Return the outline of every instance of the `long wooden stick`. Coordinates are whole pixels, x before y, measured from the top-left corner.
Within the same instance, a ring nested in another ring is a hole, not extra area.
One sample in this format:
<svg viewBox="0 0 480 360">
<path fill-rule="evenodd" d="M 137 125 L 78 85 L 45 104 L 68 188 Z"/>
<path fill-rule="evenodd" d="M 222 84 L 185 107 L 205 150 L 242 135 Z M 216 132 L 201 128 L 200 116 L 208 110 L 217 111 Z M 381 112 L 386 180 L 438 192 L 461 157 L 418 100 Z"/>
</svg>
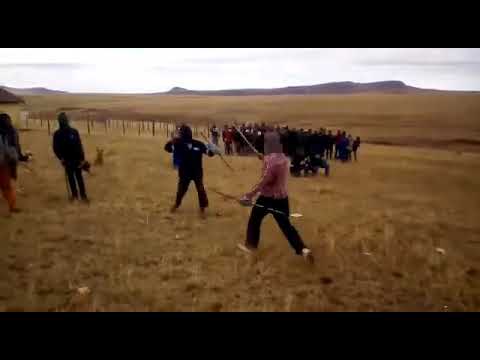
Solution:
<svg viewBox="0 0 480 360">
<path fill-rule="evenodd" d="M 293 213 L 289 215 L 285 213 L 275 209 L 266 207 L 262 205 L 254 203 L 251 205 L 254 207 L 264 208 L 268 211 L 282 215 L 288 217 L 296 218 L 303 217 L 303 215 L 299 213 Z M 214 189 L 208 189 L 208 190 L 213 192 L 225 198 L 225 199 L 237 201 L 235 202 L 240 203 L 239 199 L 233 196 L 226 194 Z"/>
<path fill-rule="evenodd" d="M 259 157 L 263 159 L 263 154 L 262 154 L 249 142 L 241 131 L 233 124 L 234 129 L 238 132 L 247 144 Z"/>
</svg>

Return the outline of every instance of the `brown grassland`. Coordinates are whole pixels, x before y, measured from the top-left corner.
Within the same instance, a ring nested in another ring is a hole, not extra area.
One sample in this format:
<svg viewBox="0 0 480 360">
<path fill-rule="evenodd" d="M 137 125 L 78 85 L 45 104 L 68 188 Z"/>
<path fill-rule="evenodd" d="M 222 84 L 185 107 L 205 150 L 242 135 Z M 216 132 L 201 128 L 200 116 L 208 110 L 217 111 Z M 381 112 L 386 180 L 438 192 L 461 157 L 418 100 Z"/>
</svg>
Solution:
<svg viewBox="0 0 480 360">
<path fill-rule="evenodd" d="M 259 253 L 253 258 L 237 251 L 235 244 L 244 240 L 249 210 L 223 199 L 208 188 L 240 196 L 259 178 L 261 162 L 252 157 L 229 157 L 229 161 L 236 171 L 233 175 L 217 157 L 204 159 L 205 181 L 210 202 L 207 220 L 200 220 L 195 190 L 192 185 L 179 212 L 172 216 L 168 210 L 174 198 L 177 176 L 171 165 L 171 157 L 163 151 L 164 134 L 138 136 L 132 128 L 125 137 L 117 127 L 105 135 L 98 127 L 92 136 L 86 135 L 84 125 L 76 122 L 82 131 L 87 156 L 93 162 L 97 145 L 105 149 L 105 165 L 92 168 L 92 174 L 85 177 L 92 202 L 90 206 L 68 204 L 63 171 L 51 152 L 51 140 L 44 129 L 21 132 L 23 148 L 36 154 L 30 169 L 19 167 L 19 205 L 24 212 L 8 218 L 4 201 L 0 202 L 0 311 L 427 311 L 480 311 L 480 155 L 465 148 L 423 148 L 362 144 L 358 163 L 341 164 L 333 161 L 331 177 L 291 178 L 289 184 L 292 211 L 303 213 L 305 217 L 292 220 L 316 256 L 316 265 L 310 266 L 294 254 L 271 218 L 265 219 Z M 459 139 L 480 140 L 480 106 L 477 95 L 445 95 L 434 97 L 396 96 L 306 97 L 213 98 L 159 97 L 158 104 L 149 96 L 85 96 L 28 97 L 32 110 L 51 110 L 69 106 L 87 107 L 140 112 L 174 120 L 180 118 L 198 121 L 256 120 L 302 125 L 315 124 L 335 128 L 340 126 L 363 138 L 389 138 Z M 90 292 L 81 296 L 76 290 L 88 286 Z"/>
</svg>

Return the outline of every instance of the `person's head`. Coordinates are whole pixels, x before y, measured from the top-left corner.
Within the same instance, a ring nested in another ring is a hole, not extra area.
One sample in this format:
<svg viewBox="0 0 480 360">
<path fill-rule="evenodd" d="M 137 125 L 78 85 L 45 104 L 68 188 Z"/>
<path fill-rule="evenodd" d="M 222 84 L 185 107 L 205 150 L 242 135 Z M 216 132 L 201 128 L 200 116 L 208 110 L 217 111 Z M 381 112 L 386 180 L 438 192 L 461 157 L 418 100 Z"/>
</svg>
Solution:
<svg viewBox="0 0 480 360">
<path fill-rule="evenodd" d="M 192 137 L 192 132 L 191 128 L 187 125 L 186 126 L 185 124 L 180 127 L 179 132 L 180 139 L 187 142 L 192 140 L 193 136 Z"/>
<path fill-rule="evenodd" d="M 328 132 L 328 135 L 332 135 L 332 131 L 330 129 Z"/>
<path fill-rule="evenodd" d="M 65 112 L 60 112 L 62 113 L 59 113 L 57 118 L 58 122 L 60 128 L 65 128 L 69 127 L 69 121 L 68 117 Z"/>
<path fill-rule="evenodd" d="M 342 136 L 346 137 L 344 136 L 346 136 L 346 132 L 344 131 L 343 130 Z"/>
<path fill-rule="evenodd" d="M 360 141 L 360 137 L 358 135 L 356 138 L 357 141 Z"/>
<path fill-rule="evenodd" d="M 267 155 L 275 153 L 283 153 L 283 147 L 281 143 L 280 136 L 277 132 L 273 131 L 267 131 L 264 136 L 264 154 Z"/>
<path fill-rule="evenodd" d="M 1 113 L 0 116 L 0 130 L 9 130 L 13 127 L 11 119 L 9 115 L 5 113 Z"/>
</svg>

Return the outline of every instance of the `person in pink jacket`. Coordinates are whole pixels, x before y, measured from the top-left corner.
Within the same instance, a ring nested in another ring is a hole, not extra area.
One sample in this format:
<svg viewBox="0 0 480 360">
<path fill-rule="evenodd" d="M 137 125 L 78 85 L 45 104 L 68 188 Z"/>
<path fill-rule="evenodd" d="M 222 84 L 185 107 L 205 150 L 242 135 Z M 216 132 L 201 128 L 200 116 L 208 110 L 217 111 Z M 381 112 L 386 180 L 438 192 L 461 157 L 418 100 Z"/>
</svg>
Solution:
<svg viewBox="0 0 480 360">
<path fill-rule="evenodd" d="M 261 180 L 252 190 L 241 198 L 240 202 L 245 205 L 252 205 L 252 201 L 258 194 L 258 197 L 252 209 L 247 229 L 246 241 L 245 245 L 239 245 L 239 248 L 247 252 L 251 252 L 257 249 L 260 238 L 260 228 L 264 217 L 271 213 L 291 246 L 295 251 L 297 255 L 302 255 L 308 262 L 313 263 L 314 260 L 312 252 L 303 242 L 298 232 L 291 223 L 289 217 L 290 213 L 287 186 L 287 182 L 289 174 L 289 160 L 283 152 L 279 134 L 270 130 L 265 135 L 264 142 L 263 171 Z"/>
</svg>

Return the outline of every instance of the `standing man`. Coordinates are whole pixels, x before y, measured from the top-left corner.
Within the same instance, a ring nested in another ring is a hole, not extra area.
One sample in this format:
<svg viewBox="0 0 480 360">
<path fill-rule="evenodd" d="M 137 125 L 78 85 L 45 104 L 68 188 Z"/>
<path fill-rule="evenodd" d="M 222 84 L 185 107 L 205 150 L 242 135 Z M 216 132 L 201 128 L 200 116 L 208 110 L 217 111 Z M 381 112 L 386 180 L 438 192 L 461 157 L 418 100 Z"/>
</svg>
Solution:
<svg viewBox="0 0 480 360">
<path fill-rule="evenodd" d="M 53 149 L 56 156 L 61 162 L 65 170 L 68 180 L 71 195 L 70 200 L 72 202 L 78 199 L 79 194 L 77 188 L 77 183 L 80 194 L 81 200 L 86 203 L 89 203 L 82 174 L 82 168 L 85 164 L 85 157 L 82 142 L 78 131 L 70 126 L 68 118 L 66 114 L 63 112 L 58 115 L 59 129 L 54 133 L 53 140 Z"/>
<path fill-rule="evenodd" d="M 335 140 L 331 130 L 328 131 L 327 140 L 327 145 L 326 154 L 326 158 L 331 160 L 333 156 L 333 151 Z"/>
<path fill-rule="evenodd" d="M 248 193 L 241 198 L 240 202 L 245 205 L 251 205 L 254 197 L 259 196 L 255 204 L 252 209 L 248 225 L 245 245 L 239 244 L 239 248 L 250 253 L 258 248 L 260 237 L 260 230 L 261 224 L 265 216 L 271 213 L 291 246 L 297 254 L 303 256 L 308 262 L 313 263 L 314 259 L 311 250 L 306 247 L 297 231 L 290 221 L 289 216 L 290 214 L 287 187 L 287 182 L 289 170 L 289 163 L 288 159 L 283 152 L 279 134 L 269 130 L 264 136 L 264 162 L 262 178 L 258 184 Z"/>
<path fill-rule="evenodd" d="M 198 196 L 201 217 L 205 217 L 205 210 L 208 206 L 208 198 L 203 183 L 203 177 L 202 156 L 206 154 L 211 157 L 219 153 L 218 147 L 212 148 L 209 144 L 208 146 L 197 140 L 193 139 L 191 128 L 186 125 L 182 125 L 179 134 L 179 139 L 175 144 L 175 149 L 179 151 L 181 160 L 178 170 L 179 178 L 175 203 L 171 208 L 171 212 L 174 213 L 180 207 L 182 200 L 188 189 L 192 180 L 195 184 Z M 173 144 L 170 140 L 165 146 L 165 150 L 170 153 L 173 151 Z"/>
<path fill-rule="evenodd" d="M 8 204 L 10 213 L 16 213 L 20 212 L 16 205 L 16 194 L 15 183 L 17 179 L 18 172 L 17 169 L 19 161 L 27 162 L 30 156 L 22 154 L 18 133 L 12 123 L 10 116 L 5 113 L 1 113 L 0 116 L 0 189 Z"/>
<path fill-rule="evenodd" d="M 360 137 L 357 136 L 353 143 L 352 149 L 353 151 L 354 156 L 354 160 L 357 161 L 357 151 L 360 146 L 361 142 Z"/>
<path fill-rule="evenodd" d="M 218 129 L 215 124 L 214 124 L 212 128 L 211 129 L 211 133 L 212 143 L 216 146 L 218 146 L 218 142 L 220 134 Z"/>
<path fill-rule="evenodd" d="M 233 139 L 233 133 L 232 129 L 225 125 L 222 134 L 222 139 L 224 143 L 225 149 L 225 154 L 228 155 L 232 155 L 233 153 L 232 147 Z"/>
</svg>

